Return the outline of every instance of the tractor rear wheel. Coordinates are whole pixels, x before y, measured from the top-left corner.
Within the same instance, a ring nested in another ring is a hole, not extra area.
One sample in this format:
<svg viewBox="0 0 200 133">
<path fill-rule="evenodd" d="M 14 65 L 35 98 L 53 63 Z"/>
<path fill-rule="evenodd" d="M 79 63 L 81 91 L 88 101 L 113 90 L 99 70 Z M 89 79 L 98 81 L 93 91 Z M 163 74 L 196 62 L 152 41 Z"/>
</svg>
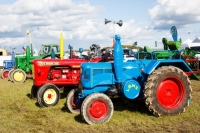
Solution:
<svg viewBox="0 0 200 133">
<path fill-rule="evenodd" d="M 76 99 L 78 96 L 78 90 L 76 89 L 72 89 L 68 94 L 66 100 L 66 106 L 71 113 L 75 113 L 76 114 L 80 113 L 80 105 L 77 104 L 79 104 L 77 100 Z"/>
<path fill-rule="evenodd" d="M 10 81 L 14 80 L 12 78 L 12 72 L 16 69 L 11 69 L 8 74 L 8 77 Z"/>
<path fill-rule="evenodd" d="M 163 66 L 153 71 L 153 73 L 149 76 L 144 89 L 144 95 L 145 103 L 150 112 L 152 112 L 155 116 L 160 117 L 158 116 L 172 115 L 179 114 L 185 111 L 185 107 L 189 105 L 189 102 L 192 97 L 191 96 L 192 89 L 190 84 L 191 84 L 187 75 L 180 69 L 176 67 L 172 66 Z"/>
<path fill-rule="evenodd" d="M 41 86 L 38 91 L 37 94 L 37 100 L 40 106 L 43 107 L 55 106 L 59 101 L 60 97 L 60 93 L 58 87 L 53 84 L 44 84 L 46 85 Z"/>
<path fill-rule="evenodd" d="M 11 77 L 13 82 L 24 82 L 26 79 L 26 73 L 21 69 L 15 69 L 12 73 Z"/>
<path fill-rule="evenodd" d="M 8 77 L 9 70 L 5 69 L 6 70 L 3 70 L 2 74 L 2 78 L 5 79 L 9 78 Z"/>
<path fill-rule="evenodd" d="M 31 94 L 30 98 L 33 99 L 37 99 L 37 95 L 38 87 L 34 85 L 33 84 L 31 90 Z"/>
<path fill-rule="evenodd" d="M 82 104 L 81 109 L 81 114 L 85 121 L 89 124 L 95 124 L 104 123 L 108 122 L 111 118 L 113 114 L 113 110 L 114 110 L 113 104 L 110 98 L 106 95 L 102 93 L 94 93 L 85 98 Z"/>
</svg>

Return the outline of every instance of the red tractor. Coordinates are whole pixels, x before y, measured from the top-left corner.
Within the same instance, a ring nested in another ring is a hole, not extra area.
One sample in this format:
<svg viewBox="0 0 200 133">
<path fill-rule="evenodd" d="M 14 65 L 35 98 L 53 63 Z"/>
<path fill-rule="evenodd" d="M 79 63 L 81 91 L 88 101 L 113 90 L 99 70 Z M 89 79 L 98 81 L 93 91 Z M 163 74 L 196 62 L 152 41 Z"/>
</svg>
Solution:
<svg viewBox="0 0 200 133">
<path fill-rule="evenodd" d="M 32 61 L 33 84 L 33 85 L 31 89 L 31 96 L 33 99 L 36 98 L 40 106 L 43 107 L 53 106 L 57 104 L 60 98 L 60 88 L 64 87 L 67 88 L 77 87 L 80 79 L 80 66 L 83 62 L 87 62 L 89 60 L 83 59 L 62 59 L 64 60 L 56 59 L 44 59 L 46 60 L 41 59 L 37 59 Z M 101 58 L 97 58 L 90 61 L 91 62 L 97 62 L 102 59 Z"/>
</svg>

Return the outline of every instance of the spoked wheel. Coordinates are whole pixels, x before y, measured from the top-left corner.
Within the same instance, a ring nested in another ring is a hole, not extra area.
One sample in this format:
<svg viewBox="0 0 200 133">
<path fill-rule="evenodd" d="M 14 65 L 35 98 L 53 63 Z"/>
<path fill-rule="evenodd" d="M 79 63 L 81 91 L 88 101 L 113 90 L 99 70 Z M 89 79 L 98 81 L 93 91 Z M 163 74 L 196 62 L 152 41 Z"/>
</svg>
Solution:
<svg viewBox="0 0 200 133">
<path fill-rule="evenodd" d="M 89 124 L 95 124 L 104 123 L 108 122 L 111 118 L 113 114 L 113 104 L 109 97 L 106 95 L 102 93 L 94 93 L 85 98 L 85 99 L 82 104 L 81 109 L 81 114 L 85 121 Z"/>
<path fill-rule="evenodd" d="M 9 70 L 5 69 L 6 70 L 3 70 L 2 74 L 2 78 L 5 79 L 9 78 L 8 77 Z"/>
<path fill-rule="evenodd" d="M 37 94 L 38 88 L 37 86 L 32 85 L 31 91 L 31 95 L 30 98 L 32 99 L 36 99 L 37 98 Z"/>
<path fill-rule="evenodd" d="M 41 86 L 38 91 L 37 94 L 37 100 L 40 106 L 43 107 L 55 106 L 59 101 L 60 97 L 60 93 L 58 87 L 53 84 L 44 84 L 46 85 Z"/>
<path fill-rule="evenodd" d="M 12 76 L 12 72 L 16 69 L 11 69 L 8 74 L 8 77 L 10 81 L 13 81 Z"/>
<path fill-rule="evenodd" d="M 13 82 L 24 82 L 26 79 L 26 74 L 23 70 L 19 69 L 15 69 L 12 73 L 12 77 L 11 77 Z"/>
<path fill-rule="evenodd" d="M 192 97 L 191 96 L 192 89 L 190 85 L 191 84 L 186 74 L 180 69 L 176 67 L 172 66 L 163 66 L 154 71 L 148 78 L 144 91 L 144 93 L 145 103 L 150 112 L 151 112 L 156 116 L 172 115 L 179 114 L 185 111 L 185 107 L 189 105 L 189 101 Z"/>
<path fill-rule="evenodd" d="M 80 103 L 77 98 L 78 96 L 78 90 L 76 89 L 72 89 L 68 94 L 66 100 L 66 105 L 70 112 L 72 113 L 76 113 L 76 114 L 80 113 Z"/>
</svg>

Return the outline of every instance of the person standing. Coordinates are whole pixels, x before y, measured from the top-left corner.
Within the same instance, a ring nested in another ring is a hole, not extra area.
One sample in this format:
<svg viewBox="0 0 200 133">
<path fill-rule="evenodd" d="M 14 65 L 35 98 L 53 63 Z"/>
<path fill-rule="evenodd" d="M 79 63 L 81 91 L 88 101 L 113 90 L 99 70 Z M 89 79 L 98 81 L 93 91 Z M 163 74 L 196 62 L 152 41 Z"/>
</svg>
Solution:
<svg viewBox="0 0 200 133">
<path fill-rule="evenodd" d="M 108 56 L 106 52 L 106 49 L 102 49 L 102 59 L 98 62 L 108 62 Z"/>
</svg>

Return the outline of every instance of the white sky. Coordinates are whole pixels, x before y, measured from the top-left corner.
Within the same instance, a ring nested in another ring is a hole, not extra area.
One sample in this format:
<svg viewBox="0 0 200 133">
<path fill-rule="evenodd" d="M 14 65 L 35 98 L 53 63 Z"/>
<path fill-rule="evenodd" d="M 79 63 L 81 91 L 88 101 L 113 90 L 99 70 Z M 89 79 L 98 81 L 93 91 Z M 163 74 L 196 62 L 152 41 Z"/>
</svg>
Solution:
<svg viewBox="0 0 200 133">
<path fill-rule="evenodd" d="M 137 41 L 140 47 L 146 46 L 154 47 L 156 40 L 158 43 L 158 47 L 162 47 L 161 41 L 163 36 L 171 40 L 170 29 L 172 26 L 176 26 L 178 31 L 178 38 L 182 38 L 183 41 L 189 38 L 193 40 L 198 36 L 200 36 L 199 24 L 200 20 L 200 7 L 199 9 L 200 1 L 198 0 L 140 0 L 64 0 L 0 0 L 0 44 L 1 48 L 5 48 L 9 51 L 11 47 L 16 47 L 18 52 L 22 52 L 22 46 L 30 45 L 29 39 L 26 33 L 26 29 L 30 29 L 32 40 L 39 51 L 41 44 L 50 44 L 55 43 L 59 44 L 59 34 L 62 29 L 64 36 L 65 49 L 66 51 L 69 44 L 73 46 L 76 51 L 81 47 L 88 50 L 91 44 L 99 44 L 102 48 L 106 46 L 112 46 L 113 27 L 113 23 L 109 23 L 105 25 L 104 19 L 106 18 L 117 22 L 122 19 L 123 24 L 122 28 L 115 24 L 115 34 L 120 34 L 122 44 L 130 45 Z"/>
</svg>

